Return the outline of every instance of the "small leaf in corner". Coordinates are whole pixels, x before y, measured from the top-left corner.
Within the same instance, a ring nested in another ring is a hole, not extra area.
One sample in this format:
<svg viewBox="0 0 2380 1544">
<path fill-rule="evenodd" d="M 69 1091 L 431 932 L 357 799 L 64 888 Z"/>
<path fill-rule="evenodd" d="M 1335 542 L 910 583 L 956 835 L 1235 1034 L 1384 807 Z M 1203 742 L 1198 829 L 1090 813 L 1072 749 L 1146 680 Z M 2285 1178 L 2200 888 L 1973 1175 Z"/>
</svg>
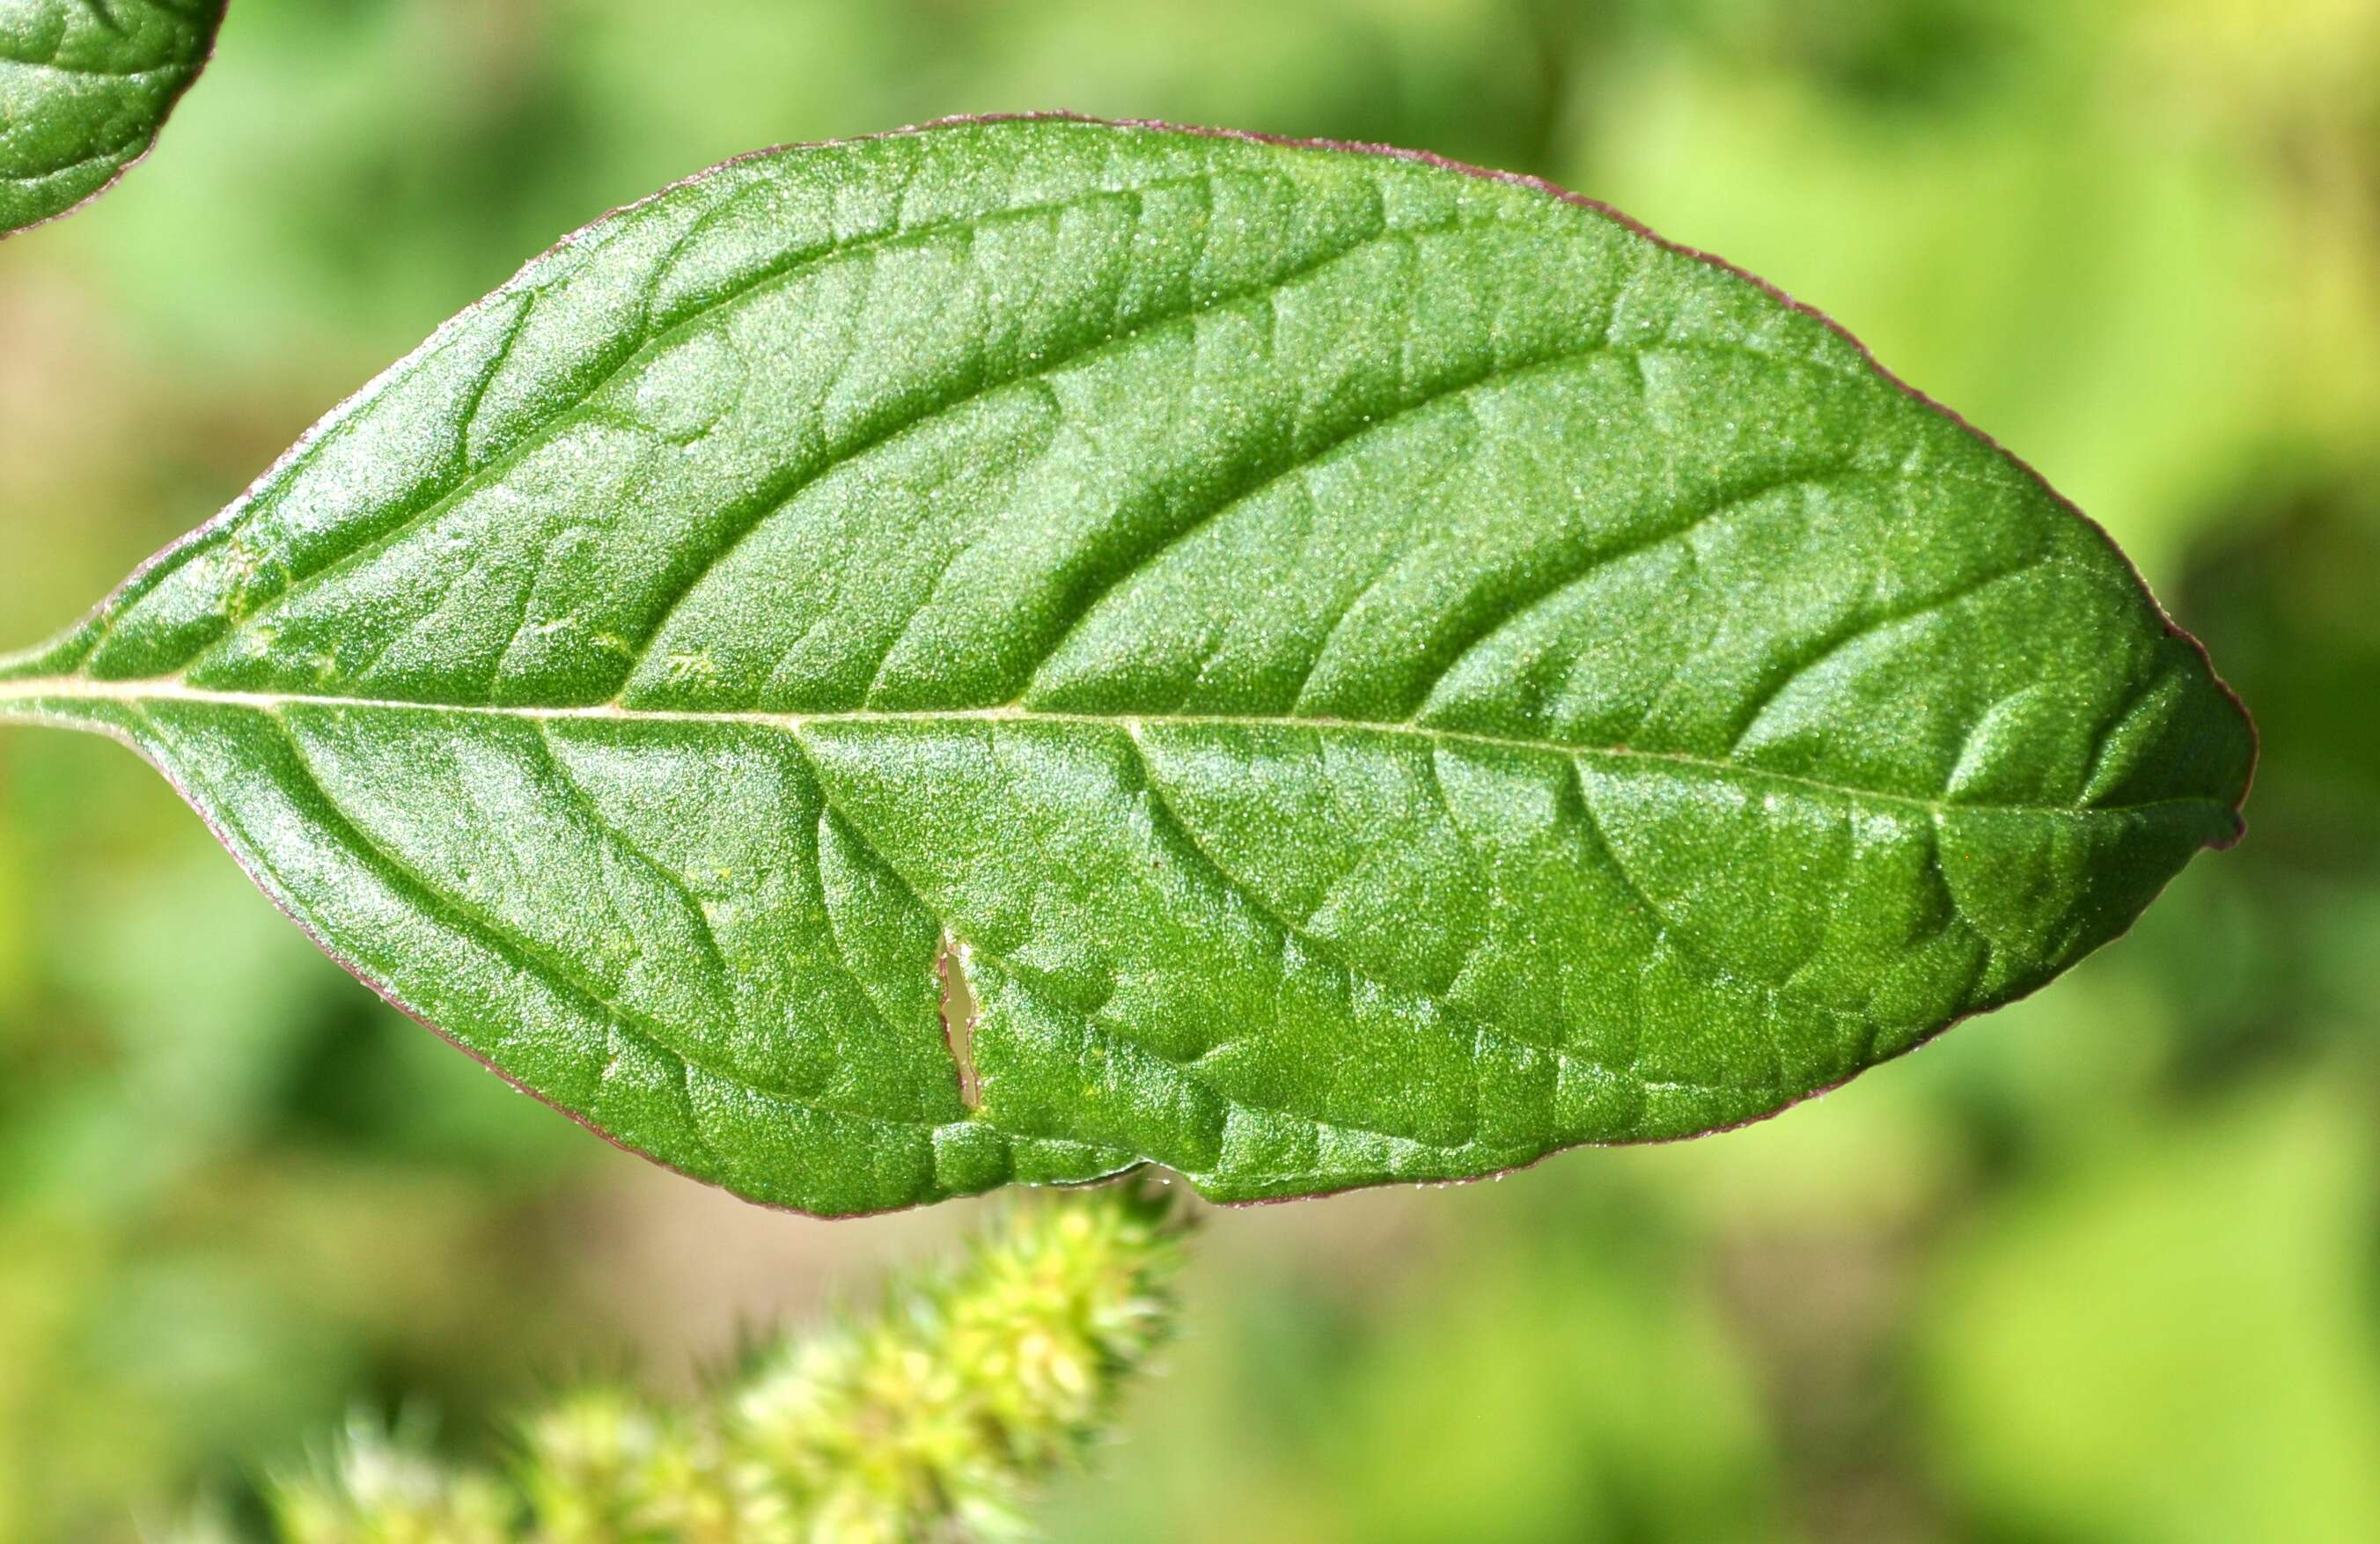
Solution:
<svg viewBox="0 0 2380 1544">
<path fill-rule="evenodd" d="M 0 0 L 0 237 L 64 214 L 102 193 L 149 151 L 172 108 L 205 66 L 224 16 L 223 0 Z"/>
</svg>

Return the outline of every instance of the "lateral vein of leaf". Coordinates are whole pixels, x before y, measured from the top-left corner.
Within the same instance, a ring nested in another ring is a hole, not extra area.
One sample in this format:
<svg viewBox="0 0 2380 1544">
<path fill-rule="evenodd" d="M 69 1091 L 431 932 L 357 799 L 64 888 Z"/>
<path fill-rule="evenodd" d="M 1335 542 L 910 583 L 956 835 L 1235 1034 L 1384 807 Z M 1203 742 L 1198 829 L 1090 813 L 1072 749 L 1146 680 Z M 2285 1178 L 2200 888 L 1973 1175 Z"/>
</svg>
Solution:
<svg viewBox="0 0 2380 1544">
<path fill-rule="evenodd" d="M 110 145 L 74 159 L 47 167 L 30 171 L 0 173 L 0 181 L 28 185 L 58 179 L 97 165 L 119 167 L 143 147 L 150 137 L 144 132 L 136 132 L 132 137 L 119 143 Z"/>
<path fill-rule="evenodd" d="M 883 445 L 1004 389 L 1039 382 L 1168 329 L 1178 328 L 1227 307 L 1270 298 L 1293 285 L 1386 241 L 1412 236 L 1413 232 L 1382 229 L 1301 262 L 1256 285 L 1226 291 L 1183 310 L 1160 309 L 1120 330 L 1114 325 L 1023 371 L 992 374 L 905 417 L 894 418 L 818 460 L 795 470 L 782 486 L 770 487 L 740 520 L 717 541 L 698 570 L 675 586 L 644 632 L 643 639 L 619 683 L 619 694 L 629 692 L 652 651 L 684 607 L 718 571 L 722 570 L 778 509 L 839 469 L 856 463 Z M 888 663 L 903 639 L 897 635 L 884 655 Z"/>
<path fill-rule="evenodd" d="M 1415 723 L 1251 714 L 1107 713 L 1038 710 L 1014 704 L 976 709 L 861 710 L 783 712 L 763 711 L 626 708 L 612 702 L 580 706 L 439 703 L 346 696 L 234 691 L 198 687 L 166 677 L 103 682 L 80 675 L 0 682 L 0 717 L 38 712 L 45 704 L 109 701 L 141 707 L 161 703 L 232 708 L 277 715 L 291 708 L 528 720 L 771 726 L 797 734 L 808 727 L 846 724 L 929 727 L 945 724 L 1074 725 L 1132 735 L 1148 726 L 1381 736 L 1487 749 L 1621 762 L 1657 763 L 1782 785 L 1832 797 L 1895 805 L 1937 816 L 1976 813 L 2082 819 L 2141 815 L 2168 808 L 2229 808 L 2218 798 L 2193 796 L 2095 806 L 1955 801 L 1853 785 L 1685 752 L 1621 746 L 1585 746 Z"/>
<path fill-rule="evenodd" d="M 2056 561 L 2054 553 L 2044 549 L 2029 554 L 2018 562 L 1960 583 L 1951 590 L 1904 609 L 1889 609 L 1875 614 L 1857 617 L 1814 641 L 1810 649 L 1790 661 L 1740 713 L 1742 726 L 1732 738 L 1732 748 L 1739 750 L 1758 730 L 1769 709 L 1809 675 L 1866 639 L 1889 629 L 1911 626 L 1947 611 L 1998 585 L 2028 575 Z"/>
<path fill-rule="evenodd" d="M 48 73 L 70 79 L 125 81 L 137 80 L 149 76 L 187 71 L 189 67 L 186 62 L 175 61 L 121 70 L 64 65 L 52 61 L 36 60 L 0 55 L 0 67 L 12 67 Z"/>
<path fill-rule="evenodd" d="M 1464 1026 L 1474 1037 L 1474 1076 L 1477 1076 L 1476 1041 L 1482 1039 L 1583 1068 L 1591 1076 L 1634 1087 L 1735 1097 L 1751 1090 L 1727 1084 L 1703 1084 L 1644 1078 L 1635 1068 L 1612 1067 L 1573 1048 L 1528 1039 L 1465 1011 L 1444 1007 L 1442 992 L 1417 991 L 1343 956 L 1335 944 L 1282 914 L 1208 852 L 1169 801 L 1137 730 L 1150 719 L 1121 720 L 1095 719 L 1086 721 L 1123 728 L 1143 784 L 1156 801 L 1163 822 L 1184 843 L 1183 850 L 1278 933 L 1345 978 L 1395 993 L 1437 1000 L 1451 1021 Z M 1227 1038 L 1189 1061 L 1174 1057 L 1098 1016 L 1098 1010 L 1074 999 L 1054 979 L 1016 958 L 973 941 L 975 954 L 1000 966 L 1024 989 L 1075 1017 L 1090 1035 L 1132 1047 L 1198 1082 L 1224 1104 L 1256 1115 L 1365 1135 L 1447 1154 L 1479 1149 L 1504 1152 L 1474 1131 L 1461 1143 L 1442 1143 L 1345 1120 L 1328 1121 L 1291 1107 L 1256 1102 L 1219 1087 L 1202 1064 L 1230 1043 Z M 828 780 L 813 761 L 810 768 L 820 790 L 823 807 L 929 913 L 941 914 L 917 885 L 869 841 L 860 825 L 834 805 Z M 1718 970 L 1718 979 L 1756 991 L 1756 987 Z"/>
<path fill-rule="evenodd" d="M 647 1046 L 681 1065 L 780 1102 L 836 1118 L 913 1130 L 931 1129 L 931 1122 L 904 1119 L 826 1103 L 753 1082 L 742 1073 L 714 1068 L 677 1046 L 658 1021 L 613 999 L 574 968 L 551 959 L 530 941 L 424 874 L 348 816 L 323 784 L 303 743 L 284 725 L 294 764 L 311 784 L 319 808 L 329 812 L 346 845 L 395 889 L 409 895 L 491 953 L 543 983 L 604 1027 Z M 689 1132 L 699 1144 L 710 1145 L 687 1089 Z"/>
<path fill-rule="evenodd" d="M 1460 973 L 1441 986 L 1418 991 L 1347 959 L 1337 946 L 1316 931 L 1311 918 L 1294 919 L 1238 877 L 1202 843 L 1192 826 L 1174 807 L 1137 731 L 1126 733 L 1143 782 L 1151 796 L 1158 819 L 1175 834 L 1214 881 L 1239 896 L 1261 918 L 1318 958 L 1356 981 L 1367 982 L 1401 995 L 1418 997 L 1445 1008 Z M 1450 1023 L 1473 1036 L 1472 1068 L 1475 1106 L 1471 1131 L 1462 1143 L 1429 1142 L 1403 1134 L 1356 1126 L 1352 1128 L 1448 1149 L 1486 1145 L 1478 1134 L 1479 1054 L 1475 1042 L 1483 1039 L 1523 1051 L 1536 1052 L 1612 1081 L 1644 1083 L 1633 1067 L 1614 1067 L 1575 1048 L 1527 1039 L 1466 1011 L 1447 1009 Z M 1694 1091 L 1734 1096 L 1746 1090 L 1726 1085 L 1697 1085 Z M 1232 1042 L 1228 1039 L 1210 1048 L 1200 1059 L 1213 1055 Z"/>
<path fill-rule="evenodd" d="M 290 576 L 278 591 L 260 598 L 240 621 L 248 626 L 293 602 L 323 579 L 350 570 L 498 478 L 584 417 L 589 406 L 613 383 L 696 330 L 829 266 L 976 230 L 988 224 L 1057 217 L 1103 198 L 1139 197 L 1178 182 L 1206 179 L 1161 179 L 1139 188 L 1094 188 L 1057 200 L 1016 205 L 877 231 L 787 251 L 636 340 L 566 400 L 543 409 L 474 462 L 466 442 L 462 469 L 429 492 L 378 512 L 395 520 L 365 542 L 327 555 L 319 565 Z M 566 267 L 559 274 L 520 275 L 464 315 L 483 315 L 501 300 L 561 292 L 582 275 Z M 245 498 L 223 529 L 234 529 L 291 487 L 313 458 L 300 455 L 275 479 L 275 486 Z M 367 388 L 335 421 L 339 429 L 357 421 L 413 371 L 399 367 Z M 516 340 L 501 338 L 496 358 L 468 391 L 468 417 L 458 422 L 457 433 L 466 440 L 496 370 Z M 94 652 L 118 619 L 142 599 L 146 588 L 129 588 L 110 602 L 106 629 L 90 646 Z M 1335 259 L 1393 232 L 1376 232 L 1324 259 Z M 648 298 L 673 275 L 660 268 L 647 278 Z M 176 565 L 161 565 L 150 582 L 161 580 Z M 829 454 L 823 471 L 850 456 Z M 1283 285 L 1304 275 L 1301 268 L 1276 280 Z M 516 327 L 526 315 L 526 309 L 504 324 Z M 904 419 L 891 426 L 895 432 L 917 420 Z M 434 350 L 426 346 L 419 360 L 425 364 Z M 1224 296 L 1223 304 L 1247 296 Z"/>
<path fill-rule="evenodd" d="M 597 841 L 618 847 L 673 895 L 692 925 L 703 960 L 722 991 L 734 976 L 703 902 L 677 869 L 659 859 L 608 817 L 553 741 L 547 721 L 537 721 L 536 747 L 555 785 L 565 792 L 583 816 Z"/>
</svg>

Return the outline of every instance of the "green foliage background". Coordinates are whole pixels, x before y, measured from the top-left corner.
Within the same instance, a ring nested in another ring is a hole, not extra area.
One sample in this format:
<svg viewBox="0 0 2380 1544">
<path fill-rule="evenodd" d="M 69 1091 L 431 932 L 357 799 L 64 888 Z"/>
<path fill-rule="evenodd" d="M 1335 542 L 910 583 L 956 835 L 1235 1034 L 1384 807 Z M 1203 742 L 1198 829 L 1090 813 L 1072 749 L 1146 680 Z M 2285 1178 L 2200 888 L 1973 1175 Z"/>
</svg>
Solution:
<svg viewBox="0 0 2380 1544">
<path fill-rule="evenodd" d="M 2194 865 L 2134 933 L 2049 991 L 1766 1126 L 1682 1148 L 1577 1153 L 1497 1184 L 1223 1214 L 1202 1235 L 1170 1378 L 1140 1391 L 1124 1446 L 1052 1500 L 1062 1539 L 2214 1541 L 2380 1538 L 2380 6 L 2372 0 L 1634 0 L 1577 7 L 1545 0 L 237 0 L 218 55 L 142 174 L 75 220 L 0 245 L 0 639 L 29 643 L 235 493 L 322 410 L 568 226 L 733 152 L 964 112 L 1049 106 L 1404 143 L 1554 177 L 1752 268 L 1846 320 L 1896 370 L 1997 434 L 2110 527 L 2259 712 L 2267 753 L 2240 849 Z M 457 1447 L 560 1378 L 638 1365 L 667 1387 L 752 1323 L 802 1312 L 966 1226 L 972 1207 L 830 1227 L 750 1210 L 601 1147 L 385 1010 L 287 930 L 150 772 L 99 741 L 18 733 L 0 738 L 0 1540 L 128 1537 L 203 1489 L 239 1506 L 257 1461 L 296 1459 L 351 1405 L 432 1404 Z"/>
</svg>

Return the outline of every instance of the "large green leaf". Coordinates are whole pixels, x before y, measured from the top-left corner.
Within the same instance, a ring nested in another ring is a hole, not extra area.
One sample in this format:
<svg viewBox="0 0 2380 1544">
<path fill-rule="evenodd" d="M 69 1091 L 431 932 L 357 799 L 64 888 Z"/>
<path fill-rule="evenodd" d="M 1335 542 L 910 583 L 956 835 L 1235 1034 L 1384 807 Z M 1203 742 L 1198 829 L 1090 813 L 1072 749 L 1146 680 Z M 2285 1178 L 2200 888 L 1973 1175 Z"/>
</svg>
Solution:
<svg viewBox="0 0 2380 1544">
<path fill-rule="evenodd" d="M 1158 1161 L 1231 1199 L 1487 1173 L 1575 1143 L 1683 1137 L 1766 1114 L 2035 986 L 2119 930 L 2200 845 L 2231 841 L 2253 750 L 2242 713 L 2104 537 L 1998 448 L 1877 371 L 1848 336 L 1744 277 L 1548 188 L 1406 156 L 1047 118 L 975 123 L 742 159 L 608 218 L 537 261 L 332 416 L 225 515 L 150 565 L 77 630 L 0 671 L 5 711 L 115 734 L 164 768 L 266 890 L 356 972 L 516 1081 L 645 1153 L 757 1198 L 839 1214 Z"/>
<path fill-rule="evenodd" d="M 224 13 L 225 0 L 0 0 L 0 237 L 64 213 L 104 190 L 148 152 L 176 102 L 205 66 Z"/>
</svg>

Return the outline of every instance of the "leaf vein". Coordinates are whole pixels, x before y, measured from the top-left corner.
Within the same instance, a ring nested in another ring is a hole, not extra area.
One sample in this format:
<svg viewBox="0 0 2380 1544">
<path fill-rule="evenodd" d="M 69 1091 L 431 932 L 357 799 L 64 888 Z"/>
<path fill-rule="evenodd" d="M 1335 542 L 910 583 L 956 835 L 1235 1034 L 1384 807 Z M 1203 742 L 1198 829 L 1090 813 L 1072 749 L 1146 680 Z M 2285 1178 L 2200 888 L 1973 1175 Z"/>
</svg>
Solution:
<svg viewBox="0 0 2380 1544">
<path fill-rule="evenodd" d="M 883 251 L 923 243 L 988 222 L 1040 218 L 1134 189 L 1100 188 L 1064 199 L 943 219 L 791 251 L 667 322 L 660 332 L 631 346 L 568 400 L 549 408 L 539 426 L 542 432 L 528 434 L 466 471 L 415 508 L 403 510 L 401 522 L 359 546 L 333 554 L 320 567 L 292 576 L 248 621 L 287 603 L 316 584 L 386 549 L 492 479 L 502 476 L 578 417 L 596 395 L 644 359 L 673 344 L 720 311 L 795 283 L 817 268 L 845 260 L 872 258 Z M 509 285 L 463 315 L 477 318 L 493 310 L 496 302 L 568 286 L 578 271 L 569 268 L 542 283 Z M 377 402 L 376 396 L 339 420 L 343 427 Z M 397 383 L 392 376 L 378 384 L 382 394 Z M 259 506 L 250 502 L 240 512 L 251 517 Z M 310 456 L 291 467 L 290 476 L 298 475 Z M 138 598 L 128 593 L 120 599 L 127 605 Z M 1178 181 L 1206 181 L 1203 174 Z M 158 579 L 174 565 L 159 565 Z"/>
<path fill-rule="evenodd" d="M 971 382 L 960 391 L 937 398 L 922 410 L 891 419 L 814 464 L 795 469 L 754 500 L 749 513 L 735 521 L 693 575 L 662 600 L 656 621 L 646 630 L 638 657 L 627 668 L 612 700 L 623 701 L 645 662 L 685 604 L 780 510 L 811 486 L 889 444 L 998 392 L 1050 377 L 1160 331 L 1194 323 L 1198 317 L 1284 287 L 1382 242 L 1410 237 L 1408 231 L 1378 231 L 1246 287 L 1212 296 L 1183 310 L 1159 312 L 1123 331 L 1111 326 L 1030 369 Z"/>
<path fill-rule="evenodd" d="M 754 1084 L 741 1074 L 722 1071 L 676 1046 L 661 1026 L 603 994 L 565 963 L 549 958 L 541 948 L 427 877 L 346 814 L 317 773 L 303 743 L 278 712 L 265 708 L 258 713 L 285 738 L 296 766 L 307 778 L 315 797 L 310 801 L 328 815 L 329 833 L 399 893 L 409 893 L 426 910 L 466 933 L 482 948 L 523 974 L 542 982 L 596 1019 L 685 1065 L 739 1087 L 752 1088 L 769 1098 L 824 1114 L 904 1129 L 929 1129 L 930 1124 L 837 1106 Z"/>
</svg>

